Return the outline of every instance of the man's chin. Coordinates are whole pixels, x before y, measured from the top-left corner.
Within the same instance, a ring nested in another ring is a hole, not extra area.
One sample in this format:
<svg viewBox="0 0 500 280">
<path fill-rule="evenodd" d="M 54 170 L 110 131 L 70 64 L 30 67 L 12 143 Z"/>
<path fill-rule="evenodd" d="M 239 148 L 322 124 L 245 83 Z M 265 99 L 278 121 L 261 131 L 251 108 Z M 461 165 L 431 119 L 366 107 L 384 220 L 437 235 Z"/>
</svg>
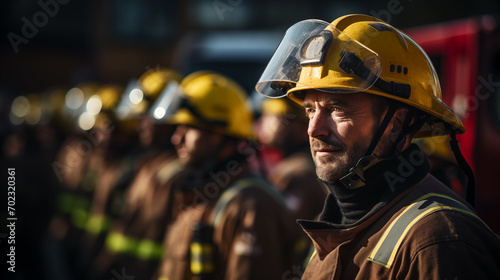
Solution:
<svg viewBox="0 0 500 280">
<path fill-rule="evenodd" d="M 186 166 L 190 166 L 192 165 L 192 161 L 190 157 L 185 154 L 178 154 L 178 157 L 181 163 Z"/>
<path fill-rule="evenodd" d="M 339 164 L 338 162 L 326 161 L 328 162 L 323 162 L 323 160 L 317 160 L 315 161 L 316 169 L 316 174 L 318 178 L 324 181 L 334 181 L 340 179 L 340 178 L 348 173 L 349 169 L 345 164 Z"/>
<path fill-rule="evenodd" d="M 321 168 L 316 168 L 316 173 L 318 178 L 324 181 L 334 181 L 339 179 L 340 177 L 338 173 L 338 172 L 333 171 L 336 169 L 327 168 L 323 168 L 319 167 Z"/>
</svg>

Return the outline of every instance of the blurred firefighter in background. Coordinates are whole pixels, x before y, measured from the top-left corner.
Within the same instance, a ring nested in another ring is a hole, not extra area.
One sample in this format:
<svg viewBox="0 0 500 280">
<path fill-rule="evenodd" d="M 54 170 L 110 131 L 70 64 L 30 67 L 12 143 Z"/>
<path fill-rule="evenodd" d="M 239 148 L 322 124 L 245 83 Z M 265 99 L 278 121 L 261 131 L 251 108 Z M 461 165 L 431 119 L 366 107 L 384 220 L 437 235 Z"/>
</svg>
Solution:
<svg viewBox="0 0 500 280">
<path fill-rule="evenodd" d="M 16 209 L 15 214 L 19 221 L 16 225 L 17 238 L 16 271 L 28 278 L 34 278 L 39 277 L 39 272 L 43 270 L 43 262 L 36 262 L 43 258 L 43 242 L 54 207 L 54 198 L 57 188 L 58 181 L 51 167 L 50 163 L 54 161 L 59 147 L 65 137 L 67 132 L 64 119 L 61 113 L 62 104 L 66 90 L 64 87 L 54 87 L 44 91 L 18 96 L 13 101 L 10 107 L 9 118 L 12 129 L 4 139 L 2 149 L 2 167 L 9 168 L 16 168 L 16 182 L 15 195 Z M 36 209 L 36 215 L 33 215 L 33 209 Z"/>
<path fill-rule="evenodd" d="M 62 241 L 53 243 L 51 247 L 58 248 L 58 244 L 62 245 L 62 254 L 56 254 L 57 250 L 48 250 L 48 254 L 56 260 L 48 265 L 64 267 L 68 266 L 70 270 L 54 274 L 49 277 L 82 277 L 90 259 L 103 239 L 103 234 L 109 226 L 110 216 L 119 212 L 121 207 L 118 199 L 113 195 L 113 191 L 125 188 L 129 181 L 126 177 L 132 175 L 137 135 L 133 129 L 133 123 L 117 122 L 114 112 L 124 88 L 113 84 L 99 85 L 92 82 L 87 82 L 76 86 L 66 93 L 64 111 L 69 119 L 73 120 L 75 125 L 75 134 L 69 138 L 61 148 L 58 158 L 52 165 L 61 183 L 61 189 L 57 198 L 56 205 L 58 210 L 55 214 L 51 224 L 51 236 L 55 238 L 48 241 Z"/>
<path fill-rule="evenodd" d="M 140 143 L 147 150 L 138 164 L 138 170 L 124 196 L 124 210 L 123 215 L 114 220 L 107 235 L 103 246 L 93 261 L 92 265 L 88 271 L 88 279 L 109 279 L 111 270 L 119 271 L 125 267 L 128 275 L 134 275 L 144 279 L 150 279 L 157 268 L 162 252 L 162 242 L 167 228 L 174 216 L 174 197 L 172 193 L 172 180 L 182 169 L 170 140 L 175 127 L 164 122 L 161 112 L 168 105 L 163 102 L 172 92 L 176 92 L 181 79 L 180 74 L 168 69 L 159 68 L 149 70 L 140 77 L 136 88 L 125 92 L 117 108 L 117 117 L 123 120 L 134 119 L 139 120 L 138 131 Z"/>
<path fill-rule="evenodd" d="M 320 214 L 327 192 L 322 185 L 318 182 L 313 161 L 310 155 L 310 150 L 307 132 L 308 119 L 306 117 L 303 108 L 290 100 L 284 99 L 267 99 L 262 102 L 261 110 L 262 114 L 260 121 L 258 135 L 259 142 L 265 146 L 280 149 L 283 157 L 276 165 L 271 167 L 267 173 L 267 177 L 272 184 L 278 188 L 285 198 L 287 205 L 297 219 L 313 219 Z"/>
<path fill-rule="evenodd" d="M 99 87 L 98 83 L 90 81 L 79 84 L 67 91 L 61 111 L 63 116 L 67 121 L 68 137 L 62 145 L 55 160 L 51 163 L 52 171 L 57 177 L 59 182 L 58 189 L 55 199 L 55 211 L 50 224 L 49 234 L 46 242 L 48 247 L 45 251 L 49 276 L 47 278 L 62 279 L 69 277 L 75 270 L 78 253 L 78 246 L 89 212 L 97 171 L 102 165 L 106 148 L 104 144 L 107 132 L 96 127 L 90 126 L 88 120 L 95 116 L 87 111 L 87 103 L 96 92 Z M 88 116 L 86 122 L 85 116 Z"/>
<path fill-rule="evenodd" d="M 144 153 L 144 148 L 139 145 L 137 132 L 138 120 L 134 119 L 118 119 L 116 110 L 123 94 L 130 94 L 123 87 L 112 84 L 100 86 L 95 95 L 91 96 L 87 102 L 87 110 L 79 116 L 79 124 L 88 123 L 90 129 L 99 130 L 103 135 L 103 140 L 100 146 L 105 149 L 100 166 L 91 164 L 90 168 L 95 180 L 87 185 L 92 191 L 92 197 L 87 217 L 81 227 L 83 233 L 78 245 L 77 270 L 85 273 L 89 271 L 91 264 L 102 247 L 108 231 L 112 222 L 123 215 L 124 207 L 124 195 L 136 171 L 138 161 Z"/>
<path fill-rule="evenodd" d="M 248 155 L 253 151 L 248 142 L 255 139 L 251 110 L 246 103 L 246 94 L 240 86 L 231 80 L 217 73 L 205 71 L 201 71 L 190 74 L 182 81 L 179 93 L 172 97 L 171 105 L 166 111 L 167 122 L 178 125 L 172 137 L 180 160 L 185 165 L 187 172 L 175 186 L 179 191 L 178 201 L 181 211 L 167 232 L 164 247 L 164 254 L 156 279 L 280 279 L 283 273 L 295 263 L 298 229 L 291 216 L 281 195 L 261 177 L 251 170 Z"/>
<path fill-rule="evenodd" d="M 461 196 L 466 196 L 467 178 L 465 174 L 458 165 L 450 148 L 449 141 L 446 136 L 437 136 L 435 137 L 414 139 L 413 143 L 417 144 L 427 157 L 430 164 L 430 173 Z"/>
</svg>

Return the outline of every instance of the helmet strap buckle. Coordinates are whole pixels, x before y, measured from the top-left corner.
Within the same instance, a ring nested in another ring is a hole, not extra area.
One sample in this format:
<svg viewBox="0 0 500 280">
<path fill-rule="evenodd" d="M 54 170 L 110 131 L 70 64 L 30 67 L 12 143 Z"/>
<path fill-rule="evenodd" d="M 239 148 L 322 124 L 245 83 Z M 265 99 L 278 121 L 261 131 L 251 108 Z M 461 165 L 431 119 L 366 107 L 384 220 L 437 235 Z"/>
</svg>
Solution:
<svg viewBox="0 0 500 280">
<path fill-rule="evenodd" d="M 362 187 L 366 184 L 365 171 L 376 164 L 381 161 L 379 157 L 375 153 L 361 158 L 353 168 L 351 168 L 349 173 L 338 180 L 347 188 L 350 189 L 356 189 Z"/>
</svg>

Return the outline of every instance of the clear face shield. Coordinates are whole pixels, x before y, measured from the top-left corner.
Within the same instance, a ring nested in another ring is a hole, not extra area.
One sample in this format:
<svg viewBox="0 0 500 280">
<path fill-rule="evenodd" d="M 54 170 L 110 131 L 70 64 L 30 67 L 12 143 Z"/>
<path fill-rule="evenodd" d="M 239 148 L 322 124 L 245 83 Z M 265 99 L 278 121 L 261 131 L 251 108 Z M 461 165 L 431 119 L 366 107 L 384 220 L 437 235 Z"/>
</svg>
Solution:
<svg viewBox="0 0 500 280">
<path fill-rule="evenodd" d="M 335 93 L 344 93 L 359 92 L 367 89 L 375 83 L 381 72 L 381 61 L 379 55 L 326 22 L 319 20 L 306 20 L 295 24 L 286 31 L 285 35 L 256 85 L 256 90 L 267 97 L 276 98 L 286 96 L 289 89 L 296 88 L 314 88 L 324 91 Z"/>
<path fill-rule="evenodd" d="M 149 115 L 154 119 L 156 123 L 168 123 L 174 115 L 178 113 L 178 111 L 183 109 L 198 120 L 201 123 L 207 125 L 228 126 L 227 122 L 223 120 L 219 120 L 211 119 L 204 115 L 197 107 L 193 105 L 189 98 L 185 95 L 182 86 L 175 81 L 171 81 L 165 88 L 150 110 Z"/>
<path fill-rule="evenodd" d="M 79 128 L 85 131 L 94 128 L 96 124 L 98 118 L 98 114 L 101 112 L 102 108 L 102 102 L 101 98 L 97 95 L 92 95 L 87 101 L 85 104 L 85 109 L 82 114 L 79 115 L 78 120 L 78 124 Z"/>
<path fill-rule="evenodd" d="M 117 106 L 116 110 L 116 114 L 119 119 L 135 118 L 143 114 L 147 109 L 148 105 L 151 101 L 141 88 L 137 80 L 132 78 L 127 85 L 123 95 Z"/>
<path fill-rule="evenodd" d="M 160 94 L 156 101 L 150 109 L 148 115 L 154 119 L 156 123 L 163 123 L 178 110 L 182 101 L 180 94 L 180 84 L 176 81 L 171 81 L 163 90 Z"/>
</svg>

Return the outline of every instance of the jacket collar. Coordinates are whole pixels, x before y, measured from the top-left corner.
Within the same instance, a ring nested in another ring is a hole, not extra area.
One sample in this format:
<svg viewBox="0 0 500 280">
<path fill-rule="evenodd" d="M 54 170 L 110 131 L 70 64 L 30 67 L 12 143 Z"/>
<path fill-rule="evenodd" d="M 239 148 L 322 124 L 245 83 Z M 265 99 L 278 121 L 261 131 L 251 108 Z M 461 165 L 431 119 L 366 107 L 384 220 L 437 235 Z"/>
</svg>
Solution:
<svg viewBox="0 0 500 280">
<path fill-rule="evenodd" d="M 366 171 L 366 185 L 361 188 L 352 190 L 343 188 L 343 185 L 332 182 L 328 182 L 334 191 L 328 195 L 319 221 L 297 220 L 312 240 L 320 258 L 335 248 L 340 244 L 355 237 L 357 233 L 369 226 L 395 203 L 403 197 L 407 192 L 427 175 L 430 169 L 429 162 L 415 144 L 400 154 L 390 159 L 384 160 Z M 346 218 L 354 210 L 359 210 L 357 216 Z"/>
</svg>

